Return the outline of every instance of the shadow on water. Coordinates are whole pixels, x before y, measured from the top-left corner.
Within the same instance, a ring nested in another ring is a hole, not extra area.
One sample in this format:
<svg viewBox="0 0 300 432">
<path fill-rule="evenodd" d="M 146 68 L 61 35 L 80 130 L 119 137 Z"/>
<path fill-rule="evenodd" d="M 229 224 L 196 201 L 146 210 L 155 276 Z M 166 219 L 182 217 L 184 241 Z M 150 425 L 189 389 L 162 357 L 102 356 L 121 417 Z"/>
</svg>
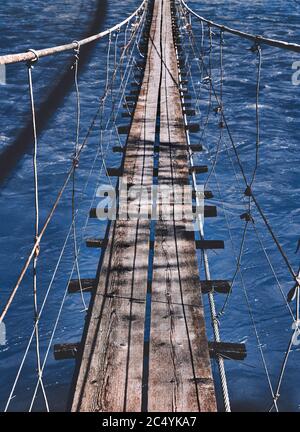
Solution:
<svg viewBox="0 0 300 432">
<path fill-rule="evenodd" d="M 41 104 L 36 113 L 37 123 L 37 131 L 39 135 L 42 132 L 51 117 L 62 102 L 73 84 L 73 72 L 71 68 L 72 63 L 69 63 L 59 80 L 55 85 L 50 93 Z M 12 172 L 15 167 L 26 151 L 30 150 L 33 141 L 32 128 L 32 123 L 30 120 L 27 125 L 21 130 L 15 140 L 0 154 L 0 183 L 3 183 Z M 98 0 L 97 8 L 95 12 L 95 16 L 90 25 L 89 29 L 82 37 L 82 39 L 99 32 L 106 16 L 107 4 L 107 0 Z M 79 71 L 82 70 L 89 58 L 97 41 L 81 47 L 80 54 Z"/>
</svg>

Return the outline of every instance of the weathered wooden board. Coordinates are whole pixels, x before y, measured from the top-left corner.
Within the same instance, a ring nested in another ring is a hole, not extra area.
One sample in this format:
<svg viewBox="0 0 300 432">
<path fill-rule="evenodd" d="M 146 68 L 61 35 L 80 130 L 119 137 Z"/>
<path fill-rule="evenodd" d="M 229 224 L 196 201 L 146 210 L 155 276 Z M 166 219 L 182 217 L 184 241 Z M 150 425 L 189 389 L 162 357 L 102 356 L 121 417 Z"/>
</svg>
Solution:
<svg viewBox="0 0 300 432">
<path fill-rule="evenodd" d="M 156 225 L 151 303 L 151 319 L 148 398 L 148 410 L 157 412 L 208 411 L 216 411 L 216 402 L 205 327 L 204 315 L 194 241 L 187 231 L 190 220 L 165 220 L 162 216 Z M 178 84 L 178 71 L 172 35 L 170 0 L 163 0 L 162 46 L 162 65 L 160 116 L 160 145 L 158 179 L 158 184 L 175 185 L 188 184 L 189 168 L 186 147 L 186 138 Z"/>
<path fill-rule="evenodd" d="M 151 309 L 151 324 L 148 387 L 142 388 L 144 360 L 145 312 L 148 277 L 149 249 L 154 247 L 150 236 L 150 219 L 124 220 L 121 217 L 111 224 L 99 278 L 96 284 L 82 343 L 82 356 L 78 365 L 72 401 L 72 411 L 100 411 L 104 412 L 141 411 L 147 393 L 148 411 L 216 411 L 216 405 L 205 326 L 200 283 L 195 250 L 195 242 L 187 229 L 190 219 L 178 220 L 159 220 L 156 224 Z M 185 130 L 178 87 L 178 71 L 172 35 L 170 0 L 155 0 L 144 77 L 133 117 L 124 157 L 123 176 L 129 185 L 151 188 L 153 181 L 155 140 L 157 109 L 160 108 L 160 132 L 158 180 L 161 185 L 187 185 L 189 181 L 189 171 Z M 178 203 L 173 196 L 173 213 Z"/>
<path fill-rule="evenodd" d="M 93 301 L 84 343 L 84 348 L 76 383 L 72 406 L 72 411 L 100 411 L 104 412 L 133 411 L 141 411 L 144 336 L 145 304 L 147 288 L 147 277 L 150 240 L 150 220 L 118 220 L 111 225 L 109 239 L 102 266 L 98 285 Z M 128 139 L 124 162 L 123 177 L 127 177 L 128 184 L 151 187 L 153 170 L 153 153 L 159 91 L 159 80 L 161 65 L 159 54 L 161 23 L 161 1 L 155 1 L 153 19 L 151 27 L 147 61 L 144 77 Z"/>
</svg>

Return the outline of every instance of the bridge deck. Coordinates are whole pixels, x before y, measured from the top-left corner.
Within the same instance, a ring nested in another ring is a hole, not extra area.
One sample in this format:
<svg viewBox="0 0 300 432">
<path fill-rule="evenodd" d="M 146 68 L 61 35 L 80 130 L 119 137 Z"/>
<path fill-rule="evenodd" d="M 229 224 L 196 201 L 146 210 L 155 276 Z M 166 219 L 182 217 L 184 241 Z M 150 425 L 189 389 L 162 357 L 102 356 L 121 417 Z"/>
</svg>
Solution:
<svg viewBox="0 0 300 432">
<path fill-rule="evenodd" d="M 159 219 L 154 225 L 155 234 L 153 264 L 149 266 L 150 243 L 151 220 L 117 220 L 111 223 L 108 242 L 105 252 L 97 287 L 92 300 L 84 340 L 84 347 L 77 374 L 72 406 L 72 411 L 102 411 L 106 412 L 133 411 L 216 411 L 216 406 L 206 333 L 195 247 L 195 242 L 187 230 L 190 220 L 186 219 L 177 221 L 173 210 L 170 220 Z M 178 85 L 178 73 L 175 49 L 172 35 L 171 8 L 170 0 L 155 0 L 144 77 L 128 138 L 122 174 L 130 185 L 143 186 L 150 189 L 153 184 L 154 150 L 156 135 L 157 113 L 160 117 L 158 185 L 181 185 L 189 183 L 189 168 L 186 148 L 187 144 Z M 152 283 L 148 284 L 149 268 L 152 268 Z M 146 307 L 147 299 L 151 302 L 151 309 Z M 151 318 L 146 325 L 148 314 Z"/>
</svg>

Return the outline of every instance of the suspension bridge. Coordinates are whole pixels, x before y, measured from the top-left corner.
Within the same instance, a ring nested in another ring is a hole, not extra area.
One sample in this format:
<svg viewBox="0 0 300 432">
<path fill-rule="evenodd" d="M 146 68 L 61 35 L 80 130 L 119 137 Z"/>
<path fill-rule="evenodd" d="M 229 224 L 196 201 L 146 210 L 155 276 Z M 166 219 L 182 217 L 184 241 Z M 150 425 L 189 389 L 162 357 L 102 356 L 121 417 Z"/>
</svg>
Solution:
<svg viewBox="0 0 300 432">
<path fill-rule="evenodd" d="M 182 0 L 144 0 L 140 7 L 127 19 L 106 31 L 82 40 L 44 50 L 1 56 L 0 64 L 25 63 L 27 67 L 34 146 L 33 157 L 33 174 L 35 189 L 35 210 L 34 243 L 15 284 L 2 307 L 0 322 L 6 317 L 26 275 L 31 271 L 33 276 L 34 320 L 33 330 L 8 398 L 5 410 L 9 410 L 28 351 L 35 347 L 37 380 L 29 410 L 33 409 L 38 394 L 42 395 L 46 410 L 50 410 L 43 378 L 49 353 L 53 352 L 56 360 L 75 360 L 75 370 L 69 398 L 69 411 L 124 412 L 217 412 L 217 397 L 211 362 L 216 362 L 219 375 L 222 401 L 218 403 L 226 412 L 231 410 L 225 362 L 242 362 L 247 356 L 246 345 L 238 341 L 232 342 L 222 339 L 220 321 L 239 275 L 242 286 L 241 262 L 247 230 L 255 229 L 254 208 L 290 275 L 293 288 L 287 293 L 278 285 L 284 303 L 295 327 L 285 352 L 277 383 L 272 382 L 251 308 L 249 310 L 270 392 L 270 411 L 278 409 L 281 388 L 294 338 L 298 334 L 299 314 L 299 271 L 294 269 L 254 192 L 259 160 L 260 138 L 259 101 L 263 46 L 299 53 L 299 45 L 253 35 L 215 23 L 198 15 Z M 227 134 L 244 186 L 244 213 L 239 217 L 245 223 L 233 278 L 229 280 L 214 279 L 210 266 L 209 253 L 226 248 L 224 240 L 206 237 L 204 227 L 219 215 L 217 207 L 209 203 L 216 191 L 206 189 L 209 177 L 213 175 L 219 152 L 218 148 L 212 166 L 197 164 L 204 149 L 201 143 L 191 144 L 191 135 L 202 130 L 198 122 L 192 122 L 200 103 L 191 96 L 190 89 L 195 90 L 189 62 L 186 56 L 186 43 L 195 57 L 202 59 L 199 68 L 201 84 L 214 100 L 221 140 Z M 48 216 L 42 226 L 39 210 L 38 139 L 34 93 L 34 66 L 38 67 L 41 58 L 69 51 L 74 55 L 73 73 L 76 96 L 76 138 L 70 168 Z M 247 176 L 227 120 L 223 102 L 224 67 L 223 63 L 224 37 L 228 34 L 251 43 L 250 49 L 256 59 L 256 128 L 255 164 L 251 177 Z M 96 160 L 101 160 L 101 170 L 109 180 L 116 178 L 114 186 L 105 190 L 102 198 L 110 197 L 115 206 L 95 206 L 93 197 L 85 222 L 107 214 L 106 236 L 86 237 L 83 230 L 84 247 L 100 250 L 99 264 L 94 279 L 81 278 L 80 249 L 77 220 L 80 202 L 77 196 L 76 183 L 81 166 L 80 160 L 93 129 L 100 118 L 100 143 L 94 151 Z M 101 39 L 107 40 L 107 72 L 105 88 L 84 139 L 80 142 L 81 111 L 78 69 L 81 47 Z M 72 187 L 72 221 L 52 279 L 45 296 L 39 305 L 38 262 L 43 251 L 42 240 L 70 183 Z M 74 253 L 73 266 L 45 356 L 41 355 L 39 326 L 48 296 L 69 239 Z M 85 324 L 81 340 L 71 343 L 52 343 L 67 295 L 80 295 L 86 312 Z M 119 167 L 107 167 L 106 158 L 112 139 L 104 146 L 108 125 L 112 126 L 116 139 L 112 150 L 122 158 Z M 214 83 L 211 60 L 213 38 L 219 42 L 220 81 L 218 86 Z M 204 309 L 204 298 L 208 302 L 212 328 L 213 340 L 208 339 Z M 219 311 L 216 306 L 216 297 L 224 298 L 224 305 Z M 116 95 L 112 90 L 119 72 L 120 78 Z M 122 120 L 128 124 L 118 124 L 118 113 L 123 108 Z M 111 54 L 114 58 L 114 68 L 110 71 Z M 209 176 L 206 181 L 198 181 L 205 175 Z M 198 25 L 200 37 L 194 36 Z M 120 136 L 126 136 L 123 145 Z M 204 45 L 207 36 L 208 48 Z"/>
</svg>

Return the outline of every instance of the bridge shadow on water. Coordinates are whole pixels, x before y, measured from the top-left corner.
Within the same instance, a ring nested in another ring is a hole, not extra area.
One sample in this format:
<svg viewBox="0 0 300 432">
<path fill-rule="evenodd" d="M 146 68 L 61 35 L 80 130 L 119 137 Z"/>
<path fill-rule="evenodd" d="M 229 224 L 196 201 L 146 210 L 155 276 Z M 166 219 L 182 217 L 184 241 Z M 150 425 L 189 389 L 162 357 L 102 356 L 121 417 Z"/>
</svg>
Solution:
<svg viewBox="0 0 300 432">
<path fill-rule="evenodd" d="M 74 81 L 73 78 L 72 61 L 66 65 L 66 66 L 61 76 L 54 86 L 52 90 L 43 101 L 36 112 L 37 129 L 38 135 L 43 131 L 51 117 L 62 103 L 65 97 L 69 92 Z M 33 141 L 32 122 L 30 120 L 25 127 L 21 129 L 14 141 L 8 147 L 4 149 L 0 156 L 0 183 L 3 183 L 13 171 L 26 151 L 31 151 Z M 82 36 L 83 39 L 99 32 L 102 26 L 106 16 L 107 6 L 107 0 L 98 0 L 94 18 L 91 23 L 87 31 Z M 80 53 L 79 72 L 84 68 L 90 57 L 97 41 L 80 47 Z M 62 40 L 62 44 L 67 42 Z"/>
</svg>

